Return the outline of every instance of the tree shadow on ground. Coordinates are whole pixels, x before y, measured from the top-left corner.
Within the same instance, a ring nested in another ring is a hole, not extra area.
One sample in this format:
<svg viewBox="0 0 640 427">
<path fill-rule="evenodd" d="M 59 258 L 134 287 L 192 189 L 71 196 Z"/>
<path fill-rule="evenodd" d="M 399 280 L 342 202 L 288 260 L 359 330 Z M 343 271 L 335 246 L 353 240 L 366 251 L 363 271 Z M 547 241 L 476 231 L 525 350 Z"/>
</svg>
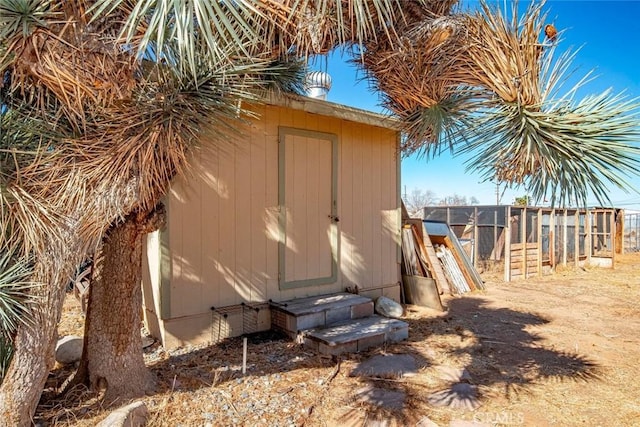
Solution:
<svg viewBox="0 0 640 427">
<path fill-rule="evenodd" d="M 296 417 L 282 418 L 277 425 L 305 425 L 323 405 L 326 400 L 335 399 L 334 379 L 339 376 L 338 382 L 349 377 L 352 368 L 365 359 L 380 353 L 393 353 L 395 344 L 359 353 L 334 356 L 321 355 L 292 341 L 287 337 L 272 331 L 248 336 L 248 354 L 247 375 L 241 374 L 242 354 L 242 338 L 232 338 L 205 349 L 174 356 L 150 367 L 158 378 L 160 387 L 157 393 L 166 394 L 168 387 L 173 391 L 191 391 L 208 387 L 232 389 L 237 402 L 231 411 L 236 413 L 238 420 L 247 417 L 243 425 L 251 425 L 250 416 L 267 411 L 271 408 L 285 417 L 284 412 L 292 413 L 301 408 L 304 413 Z M 430 366 L 430 362 L 418 352 L 404 347 L 402 353 L 411 355 L 416 364 L 416 372 Z M 356 385 L 354 393 L 375 401 L 376 393 Z M 215 398 L 219 400 L 219 406 L 225 407 L 230 403 L 224 391 Z M 404 425 L 408 425 L 408 419 L 402 415 L 402 411 L 383 409 L 389 413 L 399 413 Z M 352 402 L 354 397 L 346 394 L 339 397 Z M 384 378 L 391 380 L 399 377 L 391 374 Z M 233 416 L 226 418 L 233 423 Z M 263 406 L 258 409 L 254 402 Z M 254 396 L 253 390 L 260 390 Z M 226 383 L 231 383 L 229 387 L 224 387 Z"/>
<path fill-rule="evenodd" d="M 494 308 L 478 295 L 450 299 L 447 313 L 433 317 L 408 316 L 409 337 L 407 341 L 362 353 L 342 356 L 342 361 L 358 362 L 380 353 L 410 354 L 416 361 L 418 376 L 402 376 L 343 378 L 331 384 L 340 368 L 340 359 L 322 356 L 293 342 L 288 338 L 275 332 L 258 333 L 248 336 L 247 373 L 242 375 L 242 338 L 232 338 L 210 346 L 166 352 L 157 346 L 147 350 L 147 365 L 157 381 L 153 395 L 161 397 L 186 395 L 204 390 L 207 398 L 227 413 L 225 421 L 271 410 L 275 413 L 288 406 L 305 413 L 286 420 L 292 424 L 304 424 L 322 404 L 324 398 L 338 400 L 343 406 L 352 408 L 339 419 L 343 425 L 362 425 L 362 415 L 368 420 L 391 420 L 398 425 L 416 425 L 425 411 L 425 401 L 431 406 L 445 406 L 461 410 L 473 410 L 498 389 L 506 397 L 526 391 L 529 386 L 541 381 L 592 381 L 598 378 L 599 367 L 585 355 L 560 350 L 545 344 L 540 336 L 529 329 L 546 325 L 550 321 L 537 314 L 504 308 Z M 44 395 L 37 422 L 45 426 L 89 417 L 101 408 L 98 395 L 81 390 L 63 398 Z M 378 389 L 401 393 L 403 403 L 399 406 L 380 404 Z M 449 362 L 453 369 L 443 374 L 436 369 Z M 437 381 L 415 380 L 429 376 L 441 376 Z M 334 386 L 341 387 L 341 395 L 336 398 Z M 223 389 L 232 390 L 236 395 L 227 395 Z M 343 362 L 342 374 L 346 374 Z"/>
<path fill-rule="evenodd" d="M 473 339 L 473 343 L 465 348 L 451 349 L 451 355 L 467 354 L 471 356 L 471 361 L 466 367 L 478 385 L 490 386 L 496 384 L 504 384 L 504 392 L 507 396 L 521 387 L 544 380 L 573 381 L 588 381 L 598 379 L 599 366 L 586 355 L 562 350 L 544 344 L 541 336 L 528 328 L 548 324 L 549 320 L 537 314 L 512 310 L 507 308 L 493 308 L 487 306 L 487 301 L 481 298 L 458 298 L 449 302 L 449 315 L 456 331 L 461 335 Z M 434 328 L 432 334 L 447 333 L 447 327 Z"/>
<path fill-rule="evenodd" d="M 152 396 L 169 397 L 174 400 L 202 390 L 211 392 L 208 396 L 226 411 L 239 417 L 260 411 L 255 401 L 275 412 L 295 402 L 295 397 L 300 393 L 312 395 L 311 403 L 307 410 L 312 412 L 316 396 L 326 392 L 330 382 L 340 368 L 341 358 L 320 355 L 296 343 L 283 334 L 273 331 L 268 331 L 247 335 L 247 356 L 246 373 L 242 373 L 243 361 L 243 337 L 230 338 L 212 345 L 182 348 L 167 352 L 157 344 L 145 351 L 147 366 L 155 380 L 155 388 L 148 393 Z M 56 391 L 61 389 L 64 381 L 74 370 L 73 366 L 65 366 L 53 371 L 37 412 L 38 417 L 35 421 L 44 426 L 53 425 L 90 417 L 103 410 L 98 393 L 81 388 L 76 389 L 64 396 L 57 395 Z M 231 383 L 228 388 L 238 392 L 238 396 L 230 396 L 223 390 L 226 383 Z M 259 393 L 264 393 L 270 400 L 264 401 Z M 296 425 L 296 418 L 291 419 Z"/>
<path fill-rule="evenodd" d="M 367 405 L 364 419 L 390 420 L 398 425 L 420 425 L 419 414 L 425 414 L 425 402 L 431 407 L 448 407 L 455 410 L 468 411 L 477 409 L 486 400 L 500 393 L 505 399 L 525 392 L 535 384 L 548 381 L 598 381 L 600 367 L 586 355 L 558 349 L 552 345 L 544 343 L 542 337 L 530 329 L 550 324 L 549 320 L 537 314 L 504 308 L 490 307 L 488 301 L 476 296 L 450 299 L 447 314 L 428 318 L 404 318 L 410 325 L 409 340 L 396 346 L 394 351 L 399 352 L 407 350 L 414 352 L 419 348 L 433 369 L 423 371 L 424 375 L 440 377 L 431 381 L 385 381 L 380 378 L 370 378 L 371 385 L 377 387 L 387 387 L 391 390 L 403 392 L 407 397 L 403 410 L 393 411 L 378 405 Z M 447 367 L 448 362 L 442 363 L 444 353 L 444 359 L 451 362 L 450 369 L 438 370 Z M 353 418 L 353 414 L 346 414 L 343 421 Z M 437 346 L 437 355 L 432 346 Z"/>
</svg>

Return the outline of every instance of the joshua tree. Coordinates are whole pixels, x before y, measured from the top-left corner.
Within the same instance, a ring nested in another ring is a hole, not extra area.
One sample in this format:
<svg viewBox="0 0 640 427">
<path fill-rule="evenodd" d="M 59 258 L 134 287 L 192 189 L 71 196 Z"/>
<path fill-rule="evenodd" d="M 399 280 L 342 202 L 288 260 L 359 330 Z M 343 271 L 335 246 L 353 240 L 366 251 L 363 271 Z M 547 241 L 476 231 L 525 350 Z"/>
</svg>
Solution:
<svg viewBox="0 0 640 427">
<path fill-rule="evenodd" d="M 52 362 L 55 331 L 66 285 L 75 268 L 89 253 L 96 253 L 96 265 L 113 265 L 103 247 L 131 263 L 136 256 L 136 237 L 144 230 L 140 226 L 154 210 L 172 178 L 184 169 L 190 152 L 205 130 L 228 139 L 234 121 L 244 118 L 243 101 L 259 102 L 265 90 L 295 88 L 301 81 L 299 64 L 293 60 L 316 52 L 327 51 L 336 45 L 374 37 L 375 29 L 396 13 L 398 4 L 389 0 L 351 2 L 347 8 L 333 2 L 227 1 L 166 2 L 1 0 L 0 48 L 4 118 L 1 147 L 6 157 L 15 160 L 1 175 L 3 225 L 2 246 L 20 245 L 22 256 L 34 256 L 33 280 L 44 283 L 35 294 L 34 328 L 19 328 L 15 336 L 13 361 L 0 388 L 0 420 L 7 425 L 28 425 Z M 106 396 L 130 397 L 144 392 L 145 375 L 139 375 L 142 357 L 127 357 L 140 349 L 136 344 L 137 324 L 123 321 L 101 340 L 106 359 L 125 356 L 136 380 L 126 389 L 115 375 L 106 380 Z M 121 290 L 131 290 L 133 319 L 139 311 L 135 274 L 126 276 L 127 283 L 109 284 Z M 89 325 L 105 317 L 91 316 L 107 309 L 112 301 L 100 301 L 90 298 Z M 97 378 L 90 363 L 81 372 L 93 387 L 104 384 L 104 370 L 97 369 Z M 128 241 L 129 247 L 115 249 L 117 242 Z M 334 18 L 317 22 L 320 12 Z M 117 324 L 118 315 L 108 317 Z"/>
<path fill-rule="evenodd" d="M 97 388 L 106 381 L 106 397 L 141 395 L 147 379 L 143 372 L 127 389 L 117 379 L 132 372 L 105 373 L 104 364 L 126 354 L 133 372 L 143 371 L 136 314 L 140 310 L 136 274 L 140 235 L 162 209 L 157 206 L 174 176 L 183 172 L 203 131 L 219 135 L 226 142 L 246 115 L 244 102 L 259 103 L 266 90 L 294 90 L 301 84 L 300 60 L 345 46 L 382 94 L 386 108 L 405 124 L 404 151 L 434 155 L 445 149 L 479 152 L 470 166 L 506 183 L 525 183 L 535 198 L 546 192 L 556 201 L 584 201 L 590 190 L 604 199 L 606 182 L 624 186 L 620 173 L 638 173 L 637 149 L 629 143 L 639 135 L 630 119 L 635 104 L 606 94 L 576 102 L 555 92 L 571 55 L 552 58 L 561 33 L 545 39 L 541 5 L 531 7 L 520 19 L 515 11 L 513 21 L 486 6 L 471 14 L 455 13 L 455 1 L 347 0 L 195 0 L 179 2 L 163 0 L 100 0 L 96 1 L 0 0 L 0 68 L 2 87 L 0 148 L 3 158 L 0 174 L 1 248 L 14 248 L 17 255 L 34 259 L 31 281 L 43 284 L 31 290 L 34 328 L 20 327 L 12 336 L 15 356 L 0 388 L 0 425 L 28 425 L 52 362 L 51 356 L 65 288 L 77 265 L 92 253 L 104 277 L 117 277 L 107 269 L 127 259 L 130 273 L 104 288 L 104 280 L 96 279 L 97 294 L 91 297 L 87 323 L 112 322 L 106 335 L 97 338 L 105 357 L 94 366 L 88 353 L 76 380 Z M 133 319 L 100 316 L 122 291 L 131 295 Z"/>
</svg>

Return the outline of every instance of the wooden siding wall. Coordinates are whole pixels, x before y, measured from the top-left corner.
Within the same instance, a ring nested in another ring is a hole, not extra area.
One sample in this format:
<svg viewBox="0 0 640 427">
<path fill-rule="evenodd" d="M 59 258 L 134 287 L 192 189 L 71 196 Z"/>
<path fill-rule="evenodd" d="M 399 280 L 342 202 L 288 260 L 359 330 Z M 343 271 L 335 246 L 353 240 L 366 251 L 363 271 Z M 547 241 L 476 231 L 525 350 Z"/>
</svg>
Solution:
<svg viewBox="0 0 640 427">
<path fill-rule="evenodd" d="M 236 143 L 213 144 L 204 139 L 203 148 L 196 154 L 192 168 L 187 176 L 173 185 L 168 200 L 168 228 L 164 237 L 170 267 L 163 278 L 164 297 L 162 319 L 209 313 L 212 307 L 222 307 L 236 304 L 286 300 L 297 297 L 341 291 L 355 285 L 364 290 L 397 283 L 399 279 L 397 254 L 400 228 L 398 193 L 398 158 L 396 153 L 397 135 L 395 131 L 275 106 L 266 106 L 256 111 L 264 118 L 253 122 Z M 337 283 L 280 291 L 278 279 L 278 242 L 280 238 L 278 223 L 278 126 L 283 126 L 332 133 L 338 136 L 338 177 L 339 254 Z"/>
</svg>

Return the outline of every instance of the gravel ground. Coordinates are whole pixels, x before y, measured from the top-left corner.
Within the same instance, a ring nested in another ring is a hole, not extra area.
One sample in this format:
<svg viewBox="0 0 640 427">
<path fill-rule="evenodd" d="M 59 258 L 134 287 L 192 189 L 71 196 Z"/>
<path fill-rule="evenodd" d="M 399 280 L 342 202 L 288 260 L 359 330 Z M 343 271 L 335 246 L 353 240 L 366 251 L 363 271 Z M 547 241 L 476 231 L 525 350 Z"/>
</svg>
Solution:
<svg viewBox="0 0 640 427">
<path fill-rule="evenodd" d="M 444 426 L 481 425 L 572 426 L 636 426 L 640 417 L 638 367 L 640 318 L 640 253 L 619 257 L 614 270 L 593 268 L 557 271 L 555 275 L 508 283 L 486 276 L 487 290 L 447 300 L 448 312 L 441 313 L 414 306 L 407 307 L 405 319 L 410 325 L 409 340 L 365 353 L 348 355 L 340 359 L 322 357 L 275 334 L 265 333 L 249 337 L 247 375 L 241 373 L 242 339 L 234 338 L 215 345 L 166 352 L 155 344 L 144 350 L 148 366 L 157 378 L 156 392 L 144 399 L 150 411 L 149 426 Z M 46 394 L 37 412 L 41 425 L 93 426 L 107 415 L 94 395 L 80 391 L 62 399 Z M 393 377 L 351 376 L 351 371 L 368 358 L 382 354 L 412 355 L 418 370 L 411 375 Z M 70 297 L 59 329 L 61 334 L 82 333 L 82 319 L 78 304 Z M 69 368 L 59 367 L 51 375 L 49 386 L 51 390 L 69 374 Z M 391 395 L 392 404 L 379 397 Z"/>
</svg>

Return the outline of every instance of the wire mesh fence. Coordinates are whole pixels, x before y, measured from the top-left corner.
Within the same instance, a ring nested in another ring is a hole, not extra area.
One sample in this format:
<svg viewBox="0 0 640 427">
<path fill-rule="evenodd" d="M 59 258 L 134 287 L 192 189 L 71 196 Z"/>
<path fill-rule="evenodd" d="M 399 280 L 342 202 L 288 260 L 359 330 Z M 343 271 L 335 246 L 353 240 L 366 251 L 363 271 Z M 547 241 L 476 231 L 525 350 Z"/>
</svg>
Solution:
<svg viewBox="0 0 640 427">
<path fill-rule="evenodd" d="M 636 252 L 640 251 L 640 213 L 626 213 L 624 219 L 624 233 L 623 240 L 624 250 L 630 252 Z"/>
<path fill-rule="evenodd" d="M 558 209 L 546 207 L 508 206 L 432 206 L 423 208 L 423 219 L 447 222 L 461 241 L 470 241 L 474 249 L 472 259 L 477 269 L 483 271 L 509 271 L 504 277 L 508 280 L 520 275 L 527 277 L 547 271 L 559 264 L 566 265 L 592 261 L 592 258 L 612 259 L 617 246 L 616 237 L 616 221 L 619 210 L 603 208 L 581 209 L 572 208 Z M 640 214 L 624 217 L 629 225 L 625 225 L 625 248 L 632 250 L 640 250 Z"/>
</svg>

